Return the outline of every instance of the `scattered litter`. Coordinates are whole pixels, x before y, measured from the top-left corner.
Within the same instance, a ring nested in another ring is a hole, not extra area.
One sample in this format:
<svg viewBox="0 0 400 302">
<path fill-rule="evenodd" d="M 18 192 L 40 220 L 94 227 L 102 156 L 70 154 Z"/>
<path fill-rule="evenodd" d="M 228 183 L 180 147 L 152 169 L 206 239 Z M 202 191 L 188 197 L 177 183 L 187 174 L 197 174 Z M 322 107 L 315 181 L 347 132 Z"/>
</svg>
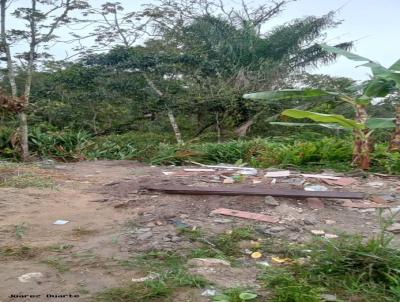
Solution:
<svg viewBox="0 0 400 302">
<path fill-rule="evenodd" d="M 188 168 L 186 169 L 182 169 L 186 172 L 213 172 L 217 171 L 215 169 L 199 168 Z"/>
<path fill-rule="evenodd" d="M 368 182 L 367 185 L 373 187 L 378 187 L 376 188 L 384 186 L 384 183 L 382 182 Z"/>
<path fill-rule="evenodd" d="M 237 217 L 242 218 L 255 220 L 267 222 L 271 223 L 275 223 L 279 221 L 279 218 L 262 214 L 248 212 L 229 209 L 223 208 L 219 208 L 213 211 L 210 213 Z"/>
<path fill-rule="evenodd" d="M 293 259 L 287 258 L 273 257 L 271 258 L 273 262 L 281 264 L 282 263 L 289 263 L 293 262 Z"/>
<path fill-rule="evenodd" d="M 308 178 L 312 178 L 325 179 L 336 180 L 340 179 L 340 177 L 328 175 L 322 174 L 301 174 L 303 177 Z"/>
<path fill-rule="evenodd" d="M 203 267 L 208 267 L 221 266 L 219 265 L 226 266 L 230 266 L 230 263 L 227 261 L 221 259 L 213 258 L 193 258 L 188 261 L 188 265 L 192 266 Z"/>
<path fill-rule="evenodd" d="M 336 295 L 330 294 L 322 294 L 321 297 L 324 301 L 329 302 L 334 302 L 338 301 Z"/>
<path fill-rule="evenodd" d="M 324 236 L 325 238 L 330 239 L 334 239 L 340 237 L 338 235 L 334 234 L 330 234 L 326 233 Z"/>
<path fill-rule="evenodd" d="M 325 231 L 321 230 L 311 230 L 310 232 L 315 235 L 320 236 L 325 235 Z"/>
<path fill-rule="evenodd" d="M 244 249 L 242 252 L 247 255 L 251 255 L 253 253 L 252 250 L 248 249 Z"/>
<path fill-rule="evenodd" d="M 322 192 L 328 191 L 328 188 L 324 186 L 320 185 L 306 185 L 304 188 L 305 191 L 309 191 Z"/>
<path fill-rule="evenodd" d="M 272 178 L 271 185 L 272 185 L 276 184 L 277 180 L 275 177 L 273 180 Z"/>
<path fill-rule="evenodd" d="M 223 181 L 224 184 L 231 184 L 235 183 L 235 180 L 231 177 L 227 177 L 229 178 L 225 178 Z"/>
<path fill-rule="evenodd" d="M 248 170 L 252 171 L 256 170 L 257 171 L 256 169 L 248 167 L 235 166 L 229 165 L 207 165 L 192 161 L 191 162 L 191 163 L 204 167 L 214 169 L 219 169 L 236 170 Z"/>
<path fill-rule="evenodd" d="M 264 267 L 268 267 L 271 265 L 266 261 L 260 261 L 256 263 L 259 265 Z"/>
<path fill-rule="evenodd" d="M 251 258 L 256 259 L 258 259 L 262 257 L 262 253 L 258 252 L 254 252 L 251 254 Z"/>
<path fill-rule="evenodd" d="M 265 175 L 265 177 L 275 178 L 278 177 L 286 177 L 290 176 L 290 171 L 288 170 L 283 170 L 281 171 L 275 171 L 267 172 Z"/>
<path fill-rule="evenodd" d="M 64 225 L 70 222 L 71 221 L 61 220 L 56 220 L 56 221 L 52 223 L 55 225 Z"/>
<path fill-rule="evenodd" d="M 201 296 L 210 297 L 215 296 L 217 292 L 215 289 L 205 289 L 201 294 Z"/>
<path fill-rule="evenodd" d="M 321 199 L 317 198 L 307 198 L 307 205 L 312 209 L 323 209 L 325 206 Z"/>
<path fill-rule="evenodd" d="M 164 171 L 162 172 L 164 175 L 171 176 L 169 175 L 174 175 L 175 173 L 176 172 L 168 171 Z"/>
<path fill-rule="evenodd" d="M 266 196 L 265 199 L 265 204 L 272 206 L 278 206 L 280 205 L 279 201 L 277 201 L 274 197 L 270 196 Z"/>
<path fill-rule="evenodd" d="M 132 278 L 131 282 L 145 282 L 150 280 L 154 280 L 158 278 L 159 278 L 160 275 L 155 273 L 150 273 L 149 275 L 141 278 Z"/>
<path fill-rule="evenodd" d="M 329 225 L 335 224 L 337 222 L 333 220 L 326 220 L 325 223 Z"/>
<path fill-rule="evenodd" d="M 31 281 L 31 279 L 35 278 L 39 278 L 43 277 L 43 274 L 40 272 L 31 272 L 33 273 L 28 273 L 20 276 L 19 275 L 18 280 L 23 283 L 26 283 Z"/>
<path fill-rule="evenodd" d="M 242 170 L 238 173 L 242 175 L 256 176 L 258 173 L 257 169 L 252 168 L 248 168 L 250 169 Z"/>
<path fill-rule="evenodd" d="M 356 202 L 358 203 L 353 202 L 350 200 L 346 200 L 342 205 L 343 207 L 356 208 L 381 208 L 390 207 L 387 205 L 380 204 L 369 202 Z"/>
<path fill-rule="evenodd" d="M 252 181 L 253 184 L 258 184 L 262 183 L 262 181 L 254 179 Z"/>
<path fill-rule="evenodd" d="M 353 178 L 343 177 L 342 177 L 335 180 L 329 179 L 323 179 L 324 182 L 330 185 L 347 186 L 348 186 L 357 182 L 357 180 Z"/>
<path fill-rule="evenodd" d="M 389 231 L 393 233 L 400 233 L 400 223 L 395 223 L 391 225 L 387 228 L 387 231 Z"/>
</svg>

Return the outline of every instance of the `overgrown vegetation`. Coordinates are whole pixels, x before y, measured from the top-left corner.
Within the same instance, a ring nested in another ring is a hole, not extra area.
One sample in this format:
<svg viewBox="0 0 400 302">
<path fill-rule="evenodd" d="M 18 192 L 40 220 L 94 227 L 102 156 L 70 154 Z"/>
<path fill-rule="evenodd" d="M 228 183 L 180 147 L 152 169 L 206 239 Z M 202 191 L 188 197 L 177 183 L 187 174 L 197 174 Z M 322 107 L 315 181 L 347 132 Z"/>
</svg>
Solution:
<svg viewBox="0 0 400 302">
<path fill-rule="evenodd" d="M 358 236 L 342 234 L 339 239 L 330 240 L 324 239 L 316 239 L 312 242 L 295 251 L 295 259 L 300 257 L 304 261 L 281 267 L 272 267 L 267 269 L 262 278 L 266 288 L 274 290 L 274 298 L 270 301 L 279 302 L 285 302 L 322 301 L 321 294 L 332 294 L 337 296 L 339 301 L 371 301 L 375 300 L 395 302 L 399 300 L 400 268 L 400 251 L 392 244 L 392 237 L 383 231 L 379 236 L 371 239 L 364 239 Z"/>
</svg>

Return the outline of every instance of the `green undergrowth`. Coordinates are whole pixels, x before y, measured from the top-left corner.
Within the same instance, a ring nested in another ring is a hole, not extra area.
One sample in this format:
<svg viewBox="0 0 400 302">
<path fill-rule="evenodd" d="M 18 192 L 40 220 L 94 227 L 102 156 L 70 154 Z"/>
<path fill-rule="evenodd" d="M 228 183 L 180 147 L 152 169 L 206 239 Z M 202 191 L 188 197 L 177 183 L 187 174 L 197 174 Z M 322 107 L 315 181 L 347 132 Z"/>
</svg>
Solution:
<svg viewBox="0 0 400 302">
<path fill-rule="evenodd" d="M 358 301 L 362 302 L 375 301 L 382 301 L 393 302 L 400 301 L 400 250 L 392 245 L 392 237 L 383 230 L 379 236 L 366 240 L 360 236 L 348 235 L 342 235 L 337 239 L 330 240 L 319 238 L 306 245 L 299 247 L 287 245 L 286 249 L 291 251 L 285 253 L 293 255 L 293 259 L 303 260 L 290 265 L 278 267 L 274 266 L 267 268 L 261 279 L 267 289 L 272 289 L 273 295 L 272 302 L 320 302 L 325 301 L 320 297 L 324 294 L 336 295 L 338 301 Z"/>
<path fill-rule="evenodd" d="M 347 171 L 351 169 L 352 152 L 352 137 L 330 137 L 319 135 L 306 136 L 302 135 L 283 137 L 255 138 L 238 140 L 232 140 L 219 143 L 195 141 L 182 145 L 175 144 L 173 136 L 154 133 L 131 132 L 106 136 L 94 136 L 82 131 L 78 132 L 70 130 L 56 131 L 51 131 L 38 128 L 33 128 L 30 134 L 30 149 L 35 156 L 42 158 L 51 158 L 61 161 L 71 161 L 105 159 L 120 160 L 137 160 L 156 165 L 183 165 L 195 161 L 207 164 L 227 163 L 232 164 L 239 162 L 258 168 L 279 167 L 283 168 L 290 167 L 306 171 L 316 171 L 327 168 L 342 171 Z M 400 153 L 388 153 L 386 144 L 378 143 L 375 151 L 372 155 L 372 171 L 394 174 L 400 174 Z M 17 159 L 17 155 L 9 150 L 13 148 L 3 138 L 2 145 L 3 151 L 0 156 Z"/>
<path fill-rule="evenodd" d="M 128 269 L 140 270 L 149 276 L 155 277 L 143 282 L 136 282 L 120 287 L 107 289 L 94 297 L 94 301 L 105 302 L 130 302 L 163 301 L 172 295 L 176 291 L 186 288 L 201 288 L 207 285 L 207 281 L 200 277 L 189 274 L 185 265 L 188 258 L 184 255 L 172 252 L 152 251 L 146 254 L 127 260 L 121 261 L 120 265 Z"/>
</svg>

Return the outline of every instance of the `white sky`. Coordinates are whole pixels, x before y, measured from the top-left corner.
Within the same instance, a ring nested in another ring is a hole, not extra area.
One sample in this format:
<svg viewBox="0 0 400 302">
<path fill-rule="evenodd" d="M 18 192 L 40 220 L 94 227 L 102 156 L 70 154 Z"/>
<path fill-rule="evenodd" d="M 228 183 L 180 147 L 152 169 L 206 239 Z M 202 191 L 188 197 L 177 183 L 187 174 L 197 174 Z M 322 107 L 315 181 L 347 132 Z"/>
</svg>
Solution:
<svg viewBox="0 0 400 302">
<path fill-rule="evenodd" d="M 400 10 L 400 0 L 299 0 L 296 2 L 290 3 L 282 14 L 276 17 L 266 25 L 271 28 L 294 19 L 311 15 L 315 15 L 319 16 L 327 13 L 332 10 L 340 9 L 337 14 L 337 18 L 344 21 L 338 28 L 327 31 L 327 42 L 332 45 L 341 42 L 355 40 L 355 46 L 353 51 L 361 55 L 376 61 L 388 67 L 400 57 L 400 41 L 398 32 L 400 28 L 400 17 L 398 17 Z M 336 63 L 316 69 L 312 70 L 313 73 L 325 73 L 338 76 L 345 76 L 360 80 L 368 78 L 369 70 L 365 68 L 354 68 L 357 64 L 341 57 Z M 152 1 L 140 0 L 119 0 L 127 11 L 140 9 L 141 4 L 152 3 Z M 65 55 L 65 50 L 69 47 L 65 45 L 57 45 L 51 50 L 59 60 Z M 91 6 L 99 6 L 107 0 L 90 0 Z M 24 5 L 29 5 L 30 0 L 19 0 L 15 2 L 16 6 Z M 244 1 L 247 3 L 262 4 L 264 0 Z M 232 3 L 230 0 L 222 0 L 225 2 Z M 57 33 L 62 36 L 62 32 Z"/>
</svg>

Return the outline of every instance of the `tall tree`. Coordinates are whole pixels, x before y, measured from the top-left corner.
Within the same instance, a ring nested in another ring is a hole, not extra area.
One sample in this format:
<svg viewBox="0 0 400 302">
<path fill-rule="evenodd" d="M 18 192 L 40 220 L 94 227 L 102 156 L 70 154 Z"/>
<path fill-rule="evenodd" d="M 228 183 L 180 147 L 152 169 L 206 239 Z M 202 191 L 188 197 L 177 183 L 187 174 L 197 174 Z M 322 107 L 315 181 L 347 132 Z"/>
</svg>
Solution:
<svg viewBox="0 0 400 302">
<path fill-rule="evenodd" d="M 41 60 L 46 58 L 50 55 L 46 51 L 50 43 L 55 41 L 56 37 L 55 32 L 62 26 L 73 21 L 69 14 L 73 10 L 86 8 L 88 5 L 86 1 L 78 0 L 31 0 L 29 7 L 17 7 L 11 14 L 16 18 L 25 26 L 20 29 L 13 28 L 8 30 L 9 19 L 10 15 L 8 11 L 13 0 L 0 0 L 0 4 L 1 28 L 0 32 L 1 38 L 1 49 L 6 57 L 8 81 L 11 89 L 11 98 L 16 99 L 22 96 L 24 101 L 23 109 L 18 113 L 20 122 L 19 129 L 19 141 L 21 148 L 21 156 L 24 161 L 29 160 L 27 109 L 29 104 L 31 92 L 33 74 L 37 64 Z M 26 43 L 28 49 L 21 53 L 13 54 L 11 47 L 16 41 Z M 18 87 L 16 80 L 16 71 L 18 67 L 24 76 L 25 83 L 23 87 Z"/>
</svg>

